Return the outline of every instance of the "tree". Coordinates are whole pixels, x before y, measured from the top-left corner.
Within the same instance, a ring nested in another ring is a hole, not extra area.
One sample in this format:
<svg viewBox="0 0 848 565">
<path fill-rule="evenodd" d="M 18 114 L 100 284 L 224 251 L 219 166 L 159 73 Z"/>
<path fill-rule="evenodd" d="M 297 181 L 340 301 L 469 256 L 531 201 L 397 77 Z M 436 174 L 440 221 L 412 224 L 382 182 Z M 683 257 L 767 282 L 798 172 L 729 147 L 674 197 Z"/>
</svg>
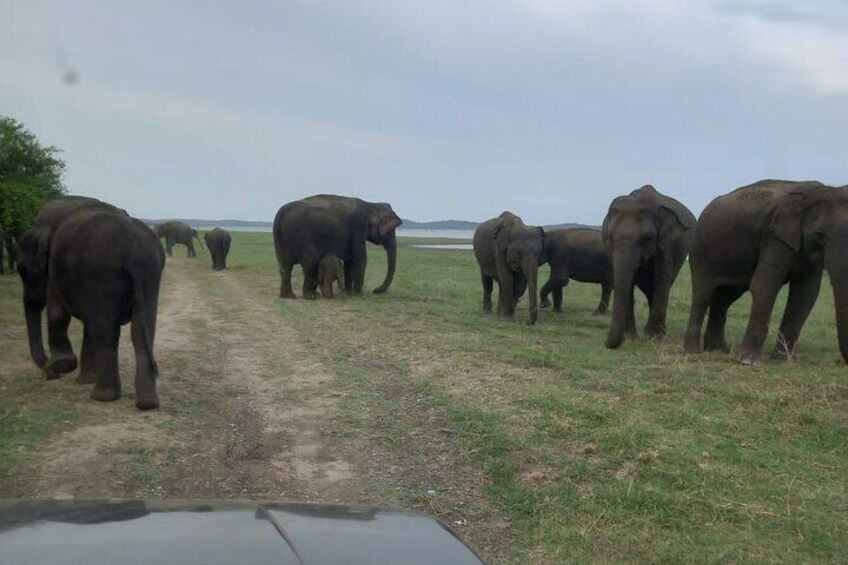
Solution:
<svg viewBox="0 0 848 565">
<path fill-rule="evenodd" d="M 0 223 L 8 234 L 17 239 L 21 233 L 30 227 L 39 210 L 45 201 L 58 197 L 66 193 L 61 177 L 65 168 L 65 163 L 58 155 L 61 151 L 53 146 L 43 146 L 21 123 L 10 117 L 0 116 Z"/>
</svg>

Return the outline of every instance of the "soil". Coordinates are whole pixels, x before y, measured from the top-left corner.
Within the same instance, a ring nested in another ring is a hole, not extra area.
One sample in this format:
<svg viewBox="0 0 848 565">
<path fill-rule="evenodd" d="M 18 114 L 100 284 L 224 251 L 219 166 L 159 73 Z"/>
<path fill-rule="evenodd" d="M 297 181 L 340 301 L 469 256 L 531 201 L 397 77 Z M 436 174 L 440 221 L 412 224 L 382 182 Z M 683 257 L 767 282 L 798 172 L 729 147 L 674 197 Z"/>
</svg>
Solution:
<svg viewBox="0 0 848 565">
<path fill-rule="evenodd" d="M 230 271 L 199 274 L 197 261 L 170 257 L 162 281 L 155 349 L 161 375 L 159 386 L 162 408 L 148 413 L 134 409 L 132 386 L 134 358 L 127 330 L 121 340 L 121 369 L 124 397 L 113 403 L 92 402 L 81 385 L 73 385 L 73 375 L 54 381 L 83 413 L 81 425 L 52 435 L 35 448 L 29 473 L 17 491 L 24 496 L 52 498 L 163 497 L 309 501 L 403 507 L 422 510 L 443 520 L 491 559 L 507 551 L 510 526 L 484 501 L 484 473 L 464 462 L 463 451 L 452 442 L 451 431 L 432 409 L 422 405 L 408 386 L 378 375 L 368 382 L 369 392 L 387 400 L 392 409 L 355 427 L 339 407 L 351 390 L 312 350 L 277 299 L 270 300 Z M 409 432 L 404 438 L 392 437 L 386 430 L 400 421 Z M 412 377 L 420 378 L 428 369 L 415 366 Z"/>
</svg>

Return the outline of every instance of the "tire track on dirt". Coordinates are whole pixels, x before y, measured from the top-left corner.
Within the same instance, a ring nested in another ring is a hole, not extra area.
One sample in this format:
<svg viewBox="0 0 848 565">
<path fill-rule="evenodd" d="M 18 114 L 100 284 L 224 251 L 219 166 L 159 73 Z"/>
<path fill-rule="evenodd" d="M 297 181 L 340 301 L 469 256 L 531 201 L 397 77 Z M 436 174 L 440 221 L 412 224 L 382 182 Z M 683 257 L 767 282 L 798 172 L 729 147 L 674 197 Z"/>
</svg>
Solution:
<svg viewBox="0 0 848 565">
<path fill-rule="evenodd" d="M 276 306 L 244 286 L 229 272 L 199 271 L 192 265 L 177 264 L 173 270 L 174 284 L 180 287 L 185 306 L 192 312 L 202 312 L 203 323 L 193 329 L 196 338 L 214 350 L 203 353 L 208 359 L 201 363 L 208 379 L 219 380 L 223 390 L 213 393 L 217 398 L 214 407 L 217 423 L 223 418 L 229 424 L 223 438 L 216 438 L 219 462 L 225 466 L 229 475 L 238 477 L 242 492 L 269 498 L 351 502 L 360 498 L 353 465 L 342 455 L 343 447 L 331 432 L 338 403 L 332 389 L 336 376 L 307 352 L 276 310 Z M 180 322 L 174 319 L 171 327 L 179 327 Z"/>
</svg>

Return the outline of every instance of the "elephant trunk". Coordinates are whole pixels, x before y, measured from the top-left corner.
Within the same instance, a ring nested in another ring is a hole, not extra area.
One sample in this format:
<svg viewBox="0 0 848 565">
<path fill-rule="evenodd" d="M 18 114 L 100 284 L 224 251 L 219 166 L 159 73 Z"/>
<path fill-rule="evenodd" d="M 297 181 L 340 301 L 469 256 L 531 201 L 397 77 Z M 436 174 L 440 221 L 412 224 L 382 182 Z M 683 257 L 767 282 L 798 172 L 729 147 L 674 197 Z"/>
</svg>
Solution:
<svg viewBox="0 0 848 565">
<path fill-rule="evenodd" d="M 375 293 L 382 293 L 386 291 L 392 283 L 395 273 L 397 261 L 397 244 L 395 231 L 393 230 L 386 239 L 383 244 L 387 254 L 387 270 L 385 278 L 382 284 L 373 291 Z"/>
<path fill-rule="evenodd" d="M 826 265 L 831 282 L 834 296 L 838 340 L 840 351 L 844 361 L 848 362 L 848 264 L 844 258 L 844 253 L 830 253 L 826 255 Z"/>
<path fill-rule="evenodd" d="M 625 333 L 628 329 L 628 319 L 633 309 L 633 294 L 632 290 L 639 257 L 637 249 L 616 249 L 613 253 L 613 316 L 605 347 L 612 349 L 619 347 L 623 341 Z"/>
<path fill-rule="evenodd" d="M 536 323 L 538 315 L 538 306 L 537 302 L 538 294 L 537 289 L 538 267 L 538 260 L 534 258 L 525 262 L 522 267 L 527 283 L 527 287 L 529 299 L 529 320 L 528 324 L 532 325 Z"/>
<path fill-rule="evenodd" d="M 42 338 L 42 315 L 43 305 L 30 303 L 25 303 L 24 305 L 30 352 L 32 359 L 38 368 L 43 368 L 47 361 Z"/>
</svg>

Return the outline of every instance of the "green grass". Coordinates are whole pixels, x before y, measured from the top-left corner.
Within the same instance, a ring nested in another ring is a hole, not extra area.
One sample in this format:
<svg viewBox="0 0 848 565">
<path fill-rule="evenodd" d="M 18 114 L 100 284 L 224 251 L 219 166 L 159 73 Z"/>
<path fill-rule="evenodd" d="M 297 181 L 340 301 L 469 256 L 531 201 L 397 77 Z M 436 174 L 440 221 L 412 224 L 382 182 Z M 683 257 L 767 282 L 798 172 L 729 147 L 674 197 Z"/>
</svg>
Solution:
<svg viewBox="0 0 848 565">
<path fill-rule="evenodd" d="M 448 426 L 461 461 L 485 474 L 484 497 L 510 524 L 511 548 L 496 555 L 509 562 L 740 562 L 839 563 L 848 559 L 848 375 L 837 348 L 832 295 L 827 280 L 799 341 L 797 363 L 766 362 L 753 367 L 738 366 L 721 353 L 682 357 L 681 344 L 689 307 L 689 272 L 685 266 L 672 292 L 668 316 L 669 336 L 663 342 L 628 341 L 616 352 L 602 346 L 610 319 L 591 315 L 601 294 L 598 286 L 573 283 L 565 289 L 563 315 L 542 311 L 537 326 L 527 326 L 526 298 L 520 303 L 515 323 L 481 314 L 482 289 L 472 252 L 412 248 L 419 240 L 400 240 L 398 273 L 388 294 L 371 295 L 385 273 L 385 255 L 379 247 L 370 246 L 365 296 L 328 301 L 278 300 L 279 282 L 270 234 L 236 232 L 228 262 L 231 273 L 262 296 L 298 329 L 307 347 L 338 373 L 345 395 L 340 402 L 347 433 L 403 449 L 406 436 L 423 425 L 418 415 L 431 411 L 441 426 Z M 35 442 L 69 418 L 40 412 L 36 391 L 8 376 L 0 389 L 0 482 L 10 460 L 15 464 L 15 446 Z M 0 345 L 22 347 L 18 287 L 8 277 L 0 278 Z M 729 312 L 728 338 L 735 345 L 741 340 L 750 303 L 745 296 Z M 785 300 L 785 289 L 773 314 L 773 329 L 778 325 Z M 644 325 L 647 306 L 639 296 L 637 318 Z M 293 288 L 300 295 L 298 268 Z"/>
<path fill-rule="evenodd" d="M 526 298 L 512 324 L 482 314 L 479 275 L 472 252 L 418 249 L 402 239 L 397 276 L 389 293 L 332 301 L 277 301 L 332 364 L 352 376 L 347 386 L 362 391 L 351 399 L 351 413 L 374 413 L 387 409 L 379 388 L 406 387 L 449 421 L 469 461 L 487 473 L 486 497 L 514 523 L 516 544 L 507 557 L 517 562 L 539 561 L 843 562 L 848 555 L 848 377 L 837 348 L 832 295 L 827 281 L 800 339 L 798 363 L 765 362 L 755 367 L 741 367 L 719 353 L 685 357 L 679 353 L 689 305 L 689 272 L 685 266 L 672 292 L 668 322 L 670 334 L 664 342 L 628 341 L 616 352 L 602 346 L 609 319 L 591 315 L 601 292 L 598 286 L 573 283 L 566 289 L 562 316 L 543 310 L 537 326 L 526 326 Z M 258 290 L 274 297 L 279 284 L 269 234 L 236 234 L 231 257 L 233 268 Z M 750 302 L 745 296 L 729 311 L 728 336 L 732 344 L 741 341 Z M 385 266 L 383 250 L 371 245 L 366 287 L 372 289 L 381 282 Z M 772 316 L 777 327 L 785 300 L 785 289 Z M 643 325 L 647 306 L 640 296 L 637 315 Z"/>
</svg>

